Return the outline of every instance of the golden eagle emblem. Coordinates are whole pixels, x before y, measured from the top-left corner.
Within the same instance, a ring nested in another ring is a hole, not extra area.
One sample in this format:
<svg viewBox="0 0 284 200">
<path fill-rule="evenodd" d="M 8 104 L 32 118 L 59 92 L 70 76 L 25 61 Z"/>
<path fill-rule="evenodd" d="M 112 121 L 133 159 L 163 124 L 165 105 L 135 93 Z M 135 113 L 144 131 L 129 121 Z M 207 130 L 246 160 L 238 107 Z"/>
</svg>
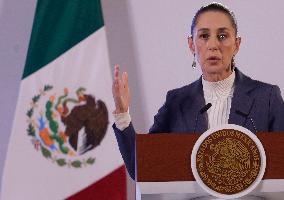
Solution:
<svg viewBox="0 0 284 200">
<path fill-rule="evenodd" d="M 236 194 L 248 188 L 256 179 L 260 171 L 261 161 L 260 153 L 255 142 L 247 135 L 239 131 L 231 129 L 222 129 L 224 130 L 217 131 L 208 136 L 200 145 L 196 155 L 196 165 L 197 171 L 203 183 L 213 190 L 219 193 L 226 194 Z"/>
</svg>

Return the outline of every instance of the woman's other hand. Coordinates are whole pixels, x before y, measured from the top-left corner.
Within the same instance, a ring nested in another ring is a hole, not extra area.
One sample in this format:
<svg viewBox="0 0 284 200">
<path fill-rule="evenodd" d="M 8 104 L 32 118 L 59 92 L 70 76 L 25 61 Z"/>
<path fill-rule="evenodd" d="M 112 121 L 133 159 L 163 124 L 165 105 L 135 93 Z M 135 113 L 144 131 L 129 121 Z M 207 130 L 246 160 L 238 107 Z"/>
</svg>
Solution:
<svg viewBox="0 0 284 200">
<path fill-rule="evenodd" d="M 128 76 L 127 72 L 123 72 L 121 77 L 120 74 L 120 65 L 115 65 L 114 74 L 114 78 L 112 87 L 112 91 L 115 104 L 115 109 L 113 113 L 115 114 L 127 112 L 128 110 L 130 98 L 128 83 Z"/>
</svg>

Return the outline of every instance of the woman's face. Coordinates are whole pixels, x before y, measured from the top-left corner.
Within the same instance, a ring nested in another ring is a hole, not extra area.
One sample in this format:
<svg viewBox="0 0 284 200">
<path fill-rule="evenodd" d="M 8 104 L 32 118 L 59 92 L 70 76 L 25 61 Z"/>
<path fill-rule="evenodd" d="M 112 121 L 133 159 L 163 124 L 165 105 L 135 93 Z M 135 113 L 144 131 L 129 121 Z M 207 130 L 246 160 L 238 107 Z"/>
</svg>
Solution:
<svg viewBox="0 0 284 200">
<path fill-rule="evenodd" d="M 234 55 L 236 55 L 239 49 L 240 43 L 241 42 L 240 38 L 236 38 L 236 33 L 229 18 L 226 14 L 219 11 L 208 11 L 203 13 L 198 17 L 196 25 L 194 29 L 192 37 L 189 38 L 189 46 L 191 50 L 196 56 L 197 60 L 200 65 L 202 69 L 204 79 L 208 81 L 217 81 L 222 80 L 228 77 L 231 73 L 231 61 Z"/>
</svg>

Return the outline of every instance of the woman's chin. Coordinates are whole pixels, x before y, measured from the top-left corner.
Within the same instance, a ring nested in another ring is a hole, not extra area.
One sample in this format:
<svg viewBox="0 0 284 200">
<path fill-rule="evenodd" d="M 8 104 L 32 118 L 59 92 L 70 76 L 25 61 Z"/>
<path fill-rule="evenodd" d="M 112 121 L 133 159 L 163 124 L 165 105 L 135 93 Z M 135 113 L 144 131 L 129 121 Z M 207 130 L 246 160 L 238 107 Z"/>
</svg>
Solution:
<svg viewBox="0 0 284 200">
<path fill-rule="evenodd" d="M 226 71 L 226 69 L 224 67 L 217 64 L 211 64 L 207 66 L 206 66 L 204 70 L 207 72 L 205 73 L 211 74 L 220 73 Z"/>
</svg>

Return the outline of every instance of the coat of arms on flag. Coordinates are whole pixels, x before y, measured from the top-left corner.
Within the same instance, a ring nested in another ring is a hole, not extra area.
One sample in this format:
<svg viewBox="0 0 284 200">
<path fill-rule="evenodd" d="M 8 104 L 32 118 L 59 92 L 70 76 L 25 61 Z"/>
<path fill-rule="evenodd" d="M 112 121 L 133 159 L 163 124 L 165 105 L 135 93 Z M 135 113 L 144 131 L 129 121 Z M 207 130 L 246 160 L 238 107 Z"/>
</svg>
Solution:
<svg viewBox="0 0 284 200">
<path fill-rule="evenodd" d="M 83 166 L 91 165 L 95 162 L 95 158 L 91 157 L 85 158 L 81 160 L 79 156 L 93 149 L 100 144 L 106 133 L 108 122 L 108 113 L 107 108 L 104 102 L 100 100 L 96 100 L 91 94 L 85 94 L 86 89 L 82 87 L 78 88 L 75 93 L 75 97 L 70 97 L 70 92 L 68 88 L 64 88 L 63 93 L 57 95 L 52 93 L 53 86 L 49 85 L 45 85 L 31 100 L 30 107 L 27 111 L 28 122 L 27 133 L 32 138 L 31 140 L 36 150 L 40 151 L 45 158 L 50 159 L 59 166 L 65 166 L 79 168 Z M 82 142 L 80 142 L 80 136 L 83 137 Z"/>
</svg>

